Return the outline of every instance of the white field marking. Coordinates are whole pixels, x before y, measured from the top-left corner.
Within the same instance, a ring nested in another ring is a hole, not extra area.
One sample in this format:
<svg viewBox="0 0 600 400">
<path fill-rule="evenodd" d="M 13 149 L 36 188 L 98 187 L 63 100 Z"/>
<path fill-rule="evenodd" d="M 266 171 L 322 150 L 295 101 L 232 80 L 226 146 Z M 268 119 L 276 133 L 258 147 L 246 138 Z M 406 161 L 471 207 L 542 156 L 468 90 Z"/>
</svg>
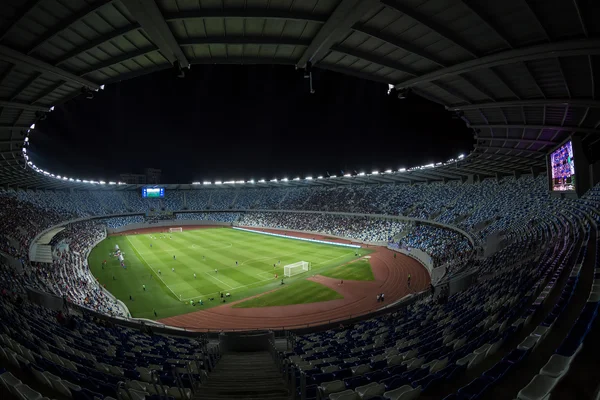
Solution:
<svg viewBox="0 0 600 400">
<path fill-rule="evenodd" d="M 147 261 L 144 257 L 143 254 L 138 251 L 138 252 L 142 258 L 145 263 L 151 270 L 160 280 L 171 292 L 175 297 L 177 300 L 178 296 L 173 291 L 164 281 L 161 276 L 162 275 L 157 274 L 156 272 Z M 129 239 L 127 235 L 126 238 L 130 244 L 135 250 L 136 248 L 133 244 Z"/>
<path fill-rule="evenodd" d="M 230 242 L 229 245 L 221 246 L 222 247 L 206 248 L 202 247 L 195 244 L 183 248 L 177 249 L 179 248 L 167 249 L 161 249 L 146 251 L 140 252 L 139 250 L 137 251 L 141 254 L 143 253 L 148 254 L 167 253 L 171 253 L 177 250 L 188 248 L 197 248 L 209 250 L 214 250 L 232 247 L 233 246 Z M 182 256 L 194 257 L 188 255 L 183 254 Z"/>
<path fill-rule="evenodd" d="M 258 273 L 259 276 L 263 277 L 267 276 L 274 277 L 274 275 L 275 273 L 280 274 L 279 273 L 278 271 L 274 271 L 276 272 L 274 273 L 262 272 Z"/>
<path fill-rule="evenodd" d="M 221 280 L 217 278 L 215 276 L 210 274 L 214 274 L 216 275 L 216 273 L 214 273 L 214 271 L 210 272 L 204 272 L 210 277 L 211 277 L 216 280 L 229 287 L 230 290 L 234 288 L 228 284 L 227 284 Z"/>
<path fill-rule="evenodd" d="M 229 244 L 220 246 L 222 245 L 220 245 L 215 247 L 208 247 L 200 245 L 194 244 L 191 245 L 191 248 L 198 248 L 202 249 L 211 250 L 221 249 L 233 247 L 233 244 L 230 242 L 224 242 Z"/>
<path fill-rule="evenodd" d="M 235 290 L 244 288 L 252 286 L 254 286 L 263 282 L 270 281 L 274 280 L 274 278 L 271 274 L 270 277 L 265 279 L 262 279 L 256 282 L 249 284 L 230 288 L 229 290 Z M 197 296 L 184 299 L 181 301 L 187 302 L 190 300 L 199 298 L 204 297 L 209 297 L 212 295 L 220 293 L 221 292 L 214 292 L 204 295 L 203 294 Z M 324 261 L 322 262 L 326 262 L 334 260 L 341 257 L 345 256 L 347 255 L 340 255 L 342 256 L 335 257 L 329 260 Z M 263 271 L 257 275 L 266 274 L 268 273 Z M 319 263 L 314 264 L 318 266 Z M 309 271 L 305 271 L 303 272 L 307 272 Z M 299 274 L 297 275 L 301 275 L 303 274 Z"/>
</svg>

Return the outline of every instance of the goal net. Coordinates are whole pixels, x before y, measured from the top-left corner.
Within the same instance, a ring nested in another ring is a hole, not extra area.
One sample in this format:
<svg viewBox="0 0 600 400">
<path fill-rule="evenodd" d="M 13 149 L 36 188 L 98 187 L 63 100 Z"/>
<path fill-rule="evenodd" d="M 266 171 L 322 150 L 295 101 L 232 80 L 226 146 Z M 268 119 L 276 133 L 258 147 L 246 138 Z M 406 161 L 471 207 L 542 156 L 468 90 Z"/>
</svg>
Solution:
<svg viewBox="0 0 600 400">
<path fill-rule="evenodd" d="M 308 262 L 304 261 L 300 261 L 295 263 L 287 265 L 284 266 L 284 276 L 288 277 L 302 273 L 309 270 L 310 269 L 310 265 Z"/>
<path fill-rule="evenodd" d="M 176 232 L 182 232 L 182 227 L 176 227 L 174 228 L 169 228 L 169 232 L 171 233 Z"/>
</svg>

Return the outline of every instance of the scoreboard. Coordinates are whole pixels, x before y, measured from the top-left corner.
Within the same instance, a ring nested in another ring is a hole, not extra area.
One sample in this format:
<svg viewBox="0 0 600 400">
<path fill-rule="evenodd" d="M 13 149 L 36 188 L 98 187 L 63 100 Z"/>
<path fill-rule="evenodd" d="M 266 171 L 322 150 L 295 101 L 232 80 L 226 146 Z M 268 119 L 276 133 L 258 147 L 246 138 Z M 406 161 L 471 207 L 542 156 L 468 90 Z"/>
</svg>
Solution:
<svg viewBox="0 0 600 400">
<path fill-rule="evenodd" d="M 142 198 L 164 198 L 164 188 L 142 188 Z"/>
</svg>

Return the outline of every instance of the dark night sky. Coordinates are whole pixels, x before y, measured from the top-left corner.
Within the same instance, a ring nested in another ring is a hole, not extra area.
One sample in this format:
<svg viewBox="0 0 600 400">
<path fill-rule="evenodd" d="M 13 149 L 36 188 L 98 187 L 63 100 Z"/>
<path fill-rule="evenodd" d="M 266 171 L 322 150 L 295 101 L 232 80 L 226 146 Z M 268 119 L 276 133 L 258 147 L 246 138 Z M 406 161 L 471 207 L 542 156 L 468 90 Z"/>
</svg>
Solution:
<svg viewBox="0 0 600 400">
<path fill-rule="evenodd" d="M 405 100 L 386 95 L 387 86 L 321 70 L 314 71 L 315 94 L 309 94 L 308 83 L 293 67 L 271 66 L 196 66 L 186 72 L 186 79 L 179 79 L 169 70 L 108 86 L 91 101 L 81 97 L 59 106 L 39 123 L 31 138 L 32 144 L 28 152 L 36 165 L 53 173 L 84 179 L 117 180 L 120 173 L 141 172 L 145 167 L 162 168 L 164 183 L 189 183 L 193 181 L 266 179 L 302 176 L 339 175 L 341 170 L 348 172 L 394 169 L 443 161 L 471 151 L 474 139 L 462 120 L 454 120 L 444 107 L 415 96 Z"/>
</svg>

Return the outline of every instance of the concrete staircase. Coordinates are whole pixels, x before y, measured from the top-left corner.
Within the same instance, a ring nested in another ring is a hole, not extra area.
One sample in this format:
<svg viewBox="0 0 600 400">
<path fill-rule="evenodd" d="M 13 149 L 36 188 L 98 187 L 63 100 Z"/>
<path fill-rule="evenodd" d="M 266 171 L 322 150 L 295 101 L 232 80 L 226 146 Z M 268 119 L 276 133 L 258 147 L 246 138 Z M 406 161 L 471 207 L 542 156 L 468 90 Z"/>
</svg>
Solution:
<svg viewBox="0 0 600 400">
<path fill-rule="evenodd" d="M 202 385 L 198 393 L 194 396 L 194 400 L 221 400 L 230 399 L 259 400 L 290 400 L 291 396 L 271 355 L 268 351 L 259 352 L 229 353 L 223 355 L 210 375 L 206 383 Z"/>
</svg>

